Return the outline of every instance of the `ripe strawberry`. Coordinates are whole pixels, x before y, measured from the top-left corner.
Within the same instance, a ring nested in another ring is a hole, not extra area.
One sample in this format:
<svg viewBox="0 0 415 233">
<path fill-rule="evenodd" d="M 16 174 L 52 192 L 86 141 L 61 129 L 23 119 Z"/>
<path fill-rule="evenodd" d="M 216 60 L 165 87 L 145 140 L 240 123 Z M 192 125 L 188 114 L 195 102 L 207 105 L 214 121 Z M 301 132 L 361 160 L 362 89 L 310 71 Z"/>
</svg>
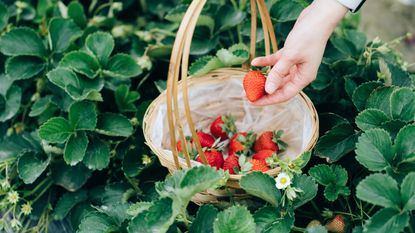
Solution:
<svg viewBox="0 0 415 233">
<path fill-rule="evenodd" d="M 240 169 L 239 162 L 239 158 L 234 154 L 230 154 L 225 160 L 223 166 L 223 170 L 228 171 L 230 175 L 231 174 L 235 174 L 236 173 L 235 170 L 239 170 Z"/>
<path fill-rule="evenodd" d="M 230 141 L 228 151 L 229 154 L 237 154 L 235 155 L 243 154 L 247 154 L 247 153 L 250 149 L 252 145 L 255 141 L 256 135 L 252 133 L 243 132 L 239 132 L 239 133 L 234 134 Z"/>
<path fill-rule="evenodd" d="M 261 98 L 265 95 L 266 95 L 265 89 L 266 77 L 261 72 L 257 71 L 251 71 L 246 74 L 246 75 L 243 81 L 243 84 L 246 95 L 249 101 L 253 102 Z"/>
<path fill-rule="evenodd" d="M 214 150 L 209 150 L 211 151 L 205 151 L 204 154 L 207 160 L 209 165 L 218 169 L 222 168 L 222 167 L 224 163 L 224 159 L 222 153 L 218 151 Z M 201 157 L 197 155 L 196 160 L 197 162 L 203 163 Z"/>
<path fill-rule="evenodd" d="M 272 156 L 275 152 L 276 151 L 270 150 L 261 150 L 254 154 L 252 158 L 258 160 L 260 160 L 265 161 L 267 158 Z"/>
<path fill-rule="evenodd" d="M 258 152 L 262 150 L 272 150 L 278 152 L 278 151 L 282 151 L 286 149 L 287 145 L 285 142 L 280 139 L 284 131 L 280 130 L 276 132 L 268 131 L 263 132 L 258 138 L 254 145 L 254 149 L 257 153 Z"/>
<path fill-rule="evenodd" d="M 203 148 L 207 147 L 208 148 L 212 148 L 213 144 L 215 143 L 215 139 L 209 134 L 205 133 L 201 131 L 197 132 L 198 137 L 200 141 L 200 143 L 202 147 Z"/>
<path fill-rule="evenodd" d="M 346 226 L 343 215 L 337 214 L 333 219 L 328 222 L 325 226 L 327 230 L 332 232 L 339 233 L 344 233 L 346 229 Z"/>
<path fill-rule="evenodd" d="M 188 150 L 190 151 L 194 149 L 195 149 L 191 137 L 186 137 L 186 142 Z M 179 140 L 176 145 L 177 151 L 181 153 L 182 151 L 183 153 L 183 144 L 182 146 L 183 142 L 180 140 Z"/>
<path fill-rule="evenodd" d="M 253 171 L 260 171 L 264 172 L 268 170 L 269 170 L 269 168 L 267 164 L 264 160 L 251 159 L 252 168 L 250 169 Z"/>
<path fill-rule="evenodd" d="M 221 140 L 227 140 L 229 136 L 234 134 L 236 131 L 236 127 L 233 119 L 229 116 L 218 116 L 212 123 L 210 127 L 210 131 L 213 136 L 217 138 L 221 138 Z"/>
</svg>

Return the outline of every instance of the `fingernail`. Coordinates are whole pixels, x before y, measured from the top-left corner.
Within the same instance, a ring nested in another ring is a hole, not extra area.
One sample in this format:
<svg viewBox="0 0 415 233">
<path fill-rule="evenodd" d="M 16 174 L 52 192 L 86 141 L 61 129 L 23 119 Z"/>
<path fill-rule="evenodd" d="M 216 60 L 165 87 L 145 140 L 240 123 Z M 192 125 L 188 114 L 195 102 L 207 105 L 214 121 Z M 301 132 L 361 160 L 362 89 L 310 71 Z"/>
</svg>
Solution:
<svg viewBox="0 0 415 233">
<path fill-rule="evenodd" d="M 255 65 L 253 64 L 257 63 L 258 59 L 256 58 L 255 58 L 251 61 L 251 65 Z"/>
<path fill-rule="evenodd" d="M 273 82 L 267 82 L 265 87 L 265 91 L 269 94 L 270 94 L 274 93 L 277 87 L 276 86 Z"/>
</svg>

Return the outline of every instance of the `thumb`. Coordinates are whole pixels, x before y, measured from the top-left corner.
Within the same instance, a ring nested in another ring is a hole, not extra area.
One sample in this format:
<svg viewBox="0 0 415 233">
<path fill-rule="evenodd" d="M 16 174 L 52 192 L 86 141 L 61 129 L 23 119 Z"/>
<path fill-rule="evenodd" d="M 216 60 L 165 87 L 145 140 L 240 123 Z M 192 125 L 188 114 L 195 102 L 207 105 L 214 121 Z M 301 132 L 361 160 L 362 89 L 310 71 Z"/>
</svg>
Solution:
<svg viewBox="0 0 415 233">
<path fill-rule="evenodd" d="M 268 94 L 272 94 L 273 93 L 280 87 L 283 82 L 283 78 L 284 78 L 288 75 L 289 75 L 291 67 L 295 65 L 295 61 L 293 59 L 289 59 L 283 56 L 282 57 L 273 67 L 269 73 L 266 81 L 265 90 Z"/>
</svg>

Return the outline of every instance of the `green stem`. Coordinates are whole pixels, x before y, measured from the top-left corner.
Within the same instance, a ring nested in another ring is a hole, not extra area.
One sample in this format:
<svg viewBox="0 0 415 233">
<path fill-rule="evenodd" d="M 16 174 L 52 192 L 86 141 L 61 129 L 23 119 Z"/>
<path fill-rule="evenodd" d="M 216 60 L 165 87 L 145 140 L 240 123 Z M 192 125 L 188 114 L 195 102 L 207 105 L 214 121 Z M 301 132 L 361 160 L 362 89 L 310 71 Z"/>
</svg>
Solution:
<svg viewBox="0 0 415 233">
<path fill-rule="evenodd" d="M 233 6 L 235 9 L 236 10 L 238 10 L 238 6 L 235 0 L 231 0 L 231 2 Z"/>
<path fill-rule="evenodd" d="M 316 212 L 319 216 L 320 214 L 320 210 L 314 201 L 315 200 L 311 200 L 310 202 L 313 208 Z"/>
<path fill-rule="evenodd" d="M 28 192 L 23 195 L 23 197 L 27 197 L 35 193 L 46 183 L 52 180 L 50 179 L 52 178 L 48 177 L 46 178 L 38 184 L 35 188 Z"/>
<path fill-rule="evenodd" d="M 49 182 L 51 183 L 48 183 L 46 187 L 41 191 L 39 195 L 37 195 L 35 199 L 34 198 L 32 202 L 35 203 L 39 198 L 43 196 L 43 194 L 49 190 L 49 189 L 53 184 L 53 182 Z"/>
<path fill-rule="evenodd" d="M 301 232 L 305 232 L 307 230 L 304 228 L 293 226 L 292 230 Z"/>
</svg>

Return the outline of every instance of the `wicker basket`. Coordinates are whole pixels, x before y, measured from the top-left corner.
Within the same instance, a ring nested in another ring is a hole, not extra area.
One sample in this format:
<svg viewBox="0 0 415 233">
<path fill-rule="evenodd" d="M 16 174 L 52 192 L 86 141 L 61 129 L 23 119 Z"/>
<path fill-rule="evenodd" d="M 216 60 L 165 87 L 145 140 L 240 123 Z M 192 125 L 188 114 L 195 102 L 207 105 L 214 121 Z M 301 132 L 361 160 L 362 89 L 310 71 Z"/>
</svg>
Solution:
<svg viewBox="0 0 415 233">
<path fill-rule="evenodd" d="M 243 68 L 233 68 L 219 69 L 198 77 L 187 77 L 191 41 L 197 20 L 207 0 L 193 0 L 186 13 L 178 30 L 171 57 L 166 91 L 153 101 L 145 113 L 143 125 L 144 133 L 147 144 L 158 157 L 162 165 L 166 167 L 172 173 L 179 169 L 200 165 L 198 162 L 191 160 L 186 149 L 184 153 L 186 158 L 180 158 L 175 146 L 178 139 L 184 141 L 185 135 L 192 135 L 194 141 L 202 161 L 207 162 L 196 133 L 196 129 L 207 129 L 210 122 L 219 115 L 230 114 L 236 117 L 239 130 L 251 130 L 258 133 L 266 130 L 283 129 L 287 132 L 284 139 L 288 141 L 289 145 L 287 156 L 293 159 L 304 151 L 311 150 L 314 146 L 318 137 L 318 118 L 317 113 L 312 103 L 306 95 L 302 92 L 286 103 L 263 107 L 253 107 L 244 96 L 242 81 L 248 70 Z M 265 53 L 269 55 L 271 46 L 276 53 L 277 49 L 277 42 L 270 18 L 263 0 L 251 0 L 251 31 L 250 58 L 255 57 L 256 11 L 258 7 L 265 37 Z M 236 200 L 251 197 L 240 189 L 239 182 L 241 175 L 231 175 L 225 188 L 221 190 L 210 190 L 197 194 L 192 200 L 197 204 L 218 202 L 232 198 Z M 272 176 L 276 176 L 280 172 L 278 167 L 265 172 Z"/>
</svg>

